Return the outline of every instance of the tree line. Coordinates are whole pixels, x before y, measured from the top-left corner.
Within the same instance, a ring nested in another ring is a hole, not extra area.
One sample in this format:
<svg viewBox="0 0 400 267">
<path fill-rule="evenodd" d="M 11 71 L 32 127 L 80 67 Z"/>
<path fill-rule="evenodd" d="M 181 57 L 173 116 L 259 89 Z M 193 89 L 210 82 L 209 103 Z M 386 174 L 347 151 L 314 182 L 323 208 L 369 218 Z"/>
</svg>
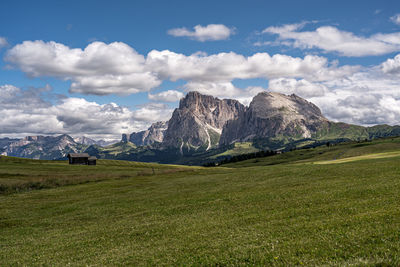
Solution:
<svg viewBox="0 0 400 267">
<path fill-rule="evenodd" d="M 225 164 L 237 162 L 255 158 L 261 158 L 276 155 L 277 153 L 276 151 L 270 150 L 262 150 L 257 152 L 251 153 L 243 154 L 227 157 L 219 161 L 214 161 L 205 163 L 203 166 L 206 167 L 210 167 L 217 166 Z"/>
</svg>

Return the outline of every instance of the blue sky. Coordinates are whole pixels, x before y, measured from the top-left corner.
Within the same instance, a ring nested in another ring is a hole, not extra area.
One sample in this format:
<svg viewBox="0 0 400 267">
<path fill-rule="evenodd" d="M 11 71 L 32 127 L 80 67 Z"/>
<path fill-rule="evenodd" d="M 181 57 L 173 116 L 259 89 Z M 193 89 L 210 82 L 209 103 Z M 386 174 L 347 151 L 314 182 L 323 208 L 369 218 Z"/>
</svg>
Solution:
<svg viewBox="0 0 400 267">
<path fill-rule="evenodd" d="M 400 124 L 400 57 L 396 58 L 400 48 L 400 1 L 139 1 L 5 1 L 0 1 L 0 95 L 0 108 L 4 114 L 0 120 L 0 136 L 20 137 L 30 134 L 60 134 L 85 135 L 95 138 L 118 138 L 121 133 L 142 130 L 158 120 L 167 120 L 180 99 L 187 91 L 196 90 L 222 98 L 235 98 L 247 105 L 255 94 L 263 90 L 297 94 L 317 104 L 329 119 L 364 125 L 386 124 Z M 98 121 L 83 113 L 97 114 Z"/>
</svg>

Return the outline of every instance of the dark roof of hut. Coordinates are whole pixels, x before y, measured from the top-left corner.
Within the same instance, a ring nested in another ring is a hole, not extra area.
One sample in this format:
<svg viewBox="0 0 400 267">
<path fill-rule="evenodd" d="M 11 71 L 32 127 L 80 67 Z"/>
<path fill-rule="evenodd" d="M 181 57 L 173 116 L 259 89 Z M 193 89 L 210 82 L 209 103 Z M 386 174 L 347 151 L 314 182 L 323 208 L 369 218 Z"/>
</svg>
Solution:
<svg viewBox="0 0 400 267">
<path fill-rule="evenodd" d="M 88 158 L 90 157 L 88 153 L 70 153 L 69 152 L 68 157 L 76 158 L 80 158 L 84 157 Z"/>
</svg>

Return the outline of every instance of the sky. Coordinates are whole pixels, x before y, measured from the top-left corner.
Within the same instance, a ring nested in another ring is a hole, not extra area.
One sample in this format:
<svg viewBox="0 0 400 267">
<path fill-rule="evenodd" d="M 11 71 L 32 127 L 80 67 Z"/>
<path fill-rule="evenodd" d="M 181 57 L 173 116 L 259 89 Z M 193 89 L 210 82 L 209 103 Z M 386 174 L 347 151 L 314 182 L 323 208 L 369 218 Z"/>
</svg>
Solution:
<svg viewBox="0 0 400 267">
<path fill-rule="evenodd" d="M 168 120 L 182 97 L 189 91 L 196 91 L 221 98 L 237 99 L 247 106 L 258 92 L 267 91 L 298 95 L 316 104 L 328 119 L 366 126 L 379 124 L 400 125 L 400 1 L 283 0 L 279 1 L 240 0 L 234 1 L 101 1 L 35 1 L 1 0 L 0 5 L 0 136 L 19 138 L 29 135 L 48 135 L 69 134 L 75 137 L 85 136 L 97 139 L 120 139 L 122 133 L 130 133 L 146 129 L 154 122 Z"/>
</svg>

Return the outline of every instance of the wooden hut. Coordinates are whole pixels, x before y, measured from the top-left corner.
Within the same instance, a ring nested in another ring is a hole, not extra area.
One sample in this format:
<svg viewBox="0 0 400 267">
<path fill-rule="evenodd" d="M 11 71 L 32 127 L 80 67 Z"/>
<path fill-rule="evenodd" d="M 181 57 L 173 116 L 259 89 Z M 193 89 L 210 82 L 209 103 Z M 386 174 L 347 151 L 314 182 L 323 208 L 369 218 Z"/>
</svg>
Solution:
<svg viewBox="0 0 400 267">
<path fill-rule="evenodd" d="M 68 153 L 69 164 L 87 165 L 89 164 L 89 157 L 90 157 L 88 153 L 70 153 L 69 155 Z"/>
</svg>

